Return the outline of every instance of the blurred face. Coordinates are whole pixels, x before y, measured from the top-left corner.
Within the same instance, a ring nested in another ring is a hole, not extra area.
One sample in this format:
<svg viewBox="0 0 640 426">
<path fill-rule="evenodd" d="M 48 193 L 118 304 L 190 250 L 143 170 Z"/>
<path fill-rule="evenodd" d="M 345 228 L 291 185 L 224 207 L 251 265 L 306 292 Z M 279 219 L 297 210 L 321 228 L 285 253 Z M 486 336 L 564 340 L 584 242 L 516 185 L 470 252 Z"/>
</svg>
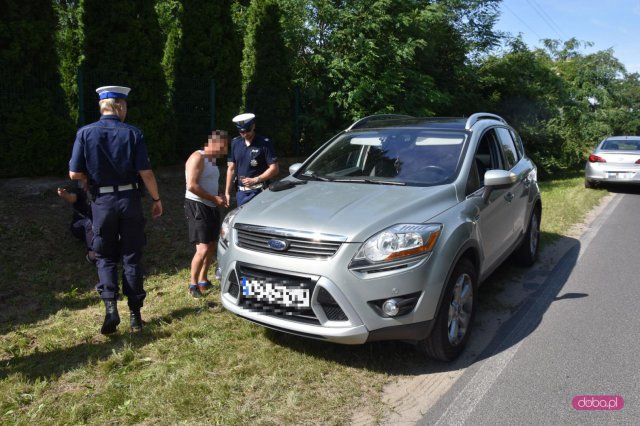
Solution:
<svg viewBox="0 0 640 426">
<path fill-rule="evenodd" d="M 215 159 L 224 157 L 227 153 L 228 139 L 227 131 L 215 130 L 208 138 L 207 144 L 204 147 L 204 152 L 205 158 L 215 164 Z"/>
</svg>

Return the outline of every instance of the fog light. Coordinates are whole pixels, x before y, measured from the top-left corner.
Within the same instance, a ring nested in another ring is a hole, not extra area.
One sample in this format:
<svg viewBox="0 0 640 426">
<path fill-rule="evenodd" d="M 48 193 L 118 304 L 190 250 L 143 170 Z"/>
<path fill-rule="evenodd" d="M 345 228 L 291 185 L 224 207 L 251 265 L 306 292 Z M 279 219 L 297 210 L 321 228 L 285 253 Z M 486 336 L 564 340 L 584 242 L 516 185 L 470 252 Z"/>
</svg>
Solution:
<svg viewBox="0 0 640 426">
<path fill-rule="evenodd" d="M 220 267 L 217 267 L 215 271 L 215 275 L 216 279 L 221 280 L 223 275 Z"/>
<path fill-rule="evenodd" d="M 399 304 L 399 300 L 395 299 L 389 299 L 384 302 L 382 306 L 382 310 L 384 314 L 390 317 L 394 317 L 398 314 L 400 309 Z"/>
</svg>

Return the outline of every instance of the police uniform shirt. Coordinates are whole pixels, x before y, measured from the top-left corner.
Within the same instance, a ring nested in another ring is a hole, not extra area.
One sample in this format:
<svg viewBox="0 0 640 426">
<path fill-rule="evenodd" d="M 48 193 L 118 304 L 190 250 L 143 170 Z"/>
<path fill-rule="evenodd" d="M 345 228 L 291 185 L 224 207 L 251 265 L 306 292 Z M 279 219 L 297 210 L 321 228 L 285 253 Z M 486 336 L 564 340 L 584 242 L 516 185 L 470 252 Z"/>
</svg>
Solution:
<svg viewBox="0 0 640 426">
<path fill-rule="evenodd" d="M 267 170 L 268 166 L 277 162 L 277 159 L 273 145 L 270 139 L 264 137 L 256 134 L 251 144 L 247 146 L 242 136 L 237 137 L 232 140 L 231 147 L 228 157 L 228 162 L 233 162 L 236 166 L 236 172 L 238 177 L 256 177 Z M 240 180 L 238 180 L 238 185 L 241 185 Z"/>
<path fill-rule="evenodd" d="M 116 115 L 103 115 L 98 122 L 93 123 L 79 129 L 76 136 L 69 165 L 69 171 L 87 173 L 90 187 L 124 185 L 138 183 L 138 170 L 150 170 L 151 166 L 141 130 L 131 125 L 121 122 Z"/>
</svg>

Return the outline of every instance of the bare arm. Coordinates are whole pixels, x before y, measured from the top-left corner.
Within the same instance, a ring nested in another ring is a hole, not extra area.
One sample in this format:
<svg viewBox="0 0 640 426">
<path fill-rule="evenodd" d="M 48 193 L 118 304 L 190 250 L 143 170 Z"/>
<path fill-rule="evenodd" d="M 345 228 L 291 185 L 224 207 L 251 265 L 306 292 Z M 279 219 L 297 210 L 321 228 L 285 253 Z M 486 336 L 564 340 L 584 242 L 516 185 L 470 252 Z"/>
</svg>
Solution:
<svg viewBox="0 0 640 426">
<path fill-rule="evenodd" d="M 243 180 L 243 185 L 255 185 L 259 183 L 262 183 L 278 176 L 279 172 L 279 167 L 278 163 L 273 163 L 268 166 L 267 170 L 258 176 L 254 178 L 248 178 Z"/>
<path fill-rule="evenodd" d="M 227 162 L 227 173 L 225 185 L 225 195 L 228 201 L 229 199 L 230 201 L 230 196 L 231 186 L 232 186 L 236 171 L 236 166 L 234 162 Z"/>
<path fill-rule="evenodd" d="M 187 161 L 185 166 L 186 170 L 186 182 L 187 190 L 203 199 L 211 201 L 217 206 L 225 206 L 225 200 L 220 196 L 216 194 L 211 194 L 203 189 L 199 183 L 199 179 L 204 169 L 204 157 L 198 152 L 194 152 Z"/>
<path fill-rule="evenodd" d="M 70 171 L 69 174 L 70 179 L 75 180 L 82 180 L 86 181 L 87 179 L 87 178 L 86 174 L 82 172 L 78 172 Z"/>
<path fill-rule="evenodd" d="M 153 201 L 151 213 L 153 218 L 156 218 L 162 215 L 163 209 L 155 176 L 154 172 L 151 170 L 140 170 L 139 173 Z"/>
<path fill-rule="evenodd" d="M 272 163 L 274 164 L 270 164 L 267 170 L 259 176 L 262 182 L 272 179 L 274 179 L 278 176 L 279 172 L 279 164 L 277 163 Z"/>
</svg>

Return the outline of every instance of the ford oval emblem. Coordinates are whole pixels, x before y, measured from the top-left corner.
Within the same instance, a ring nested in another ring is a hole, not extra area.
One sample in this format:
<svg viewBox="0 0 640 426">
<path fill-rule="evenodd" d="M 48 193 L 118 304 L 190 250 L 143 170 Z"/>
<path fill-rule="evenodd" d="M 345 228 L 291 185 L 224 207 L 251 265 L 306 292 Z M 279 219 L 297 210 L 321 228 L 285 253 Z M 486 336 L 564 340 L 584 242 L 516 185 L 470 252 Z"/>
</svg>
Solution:
<svg viewBox="0 0 640 426">
<path fill-rule="evenodd" d="M 286 250 L 289 246 L 289 242 L 285 240 L 276 239 L 272 239 L 267 242 L 267 243 L 270 248 L 274 250 L 281 251 L 282 251 Z"/>
</svg>

